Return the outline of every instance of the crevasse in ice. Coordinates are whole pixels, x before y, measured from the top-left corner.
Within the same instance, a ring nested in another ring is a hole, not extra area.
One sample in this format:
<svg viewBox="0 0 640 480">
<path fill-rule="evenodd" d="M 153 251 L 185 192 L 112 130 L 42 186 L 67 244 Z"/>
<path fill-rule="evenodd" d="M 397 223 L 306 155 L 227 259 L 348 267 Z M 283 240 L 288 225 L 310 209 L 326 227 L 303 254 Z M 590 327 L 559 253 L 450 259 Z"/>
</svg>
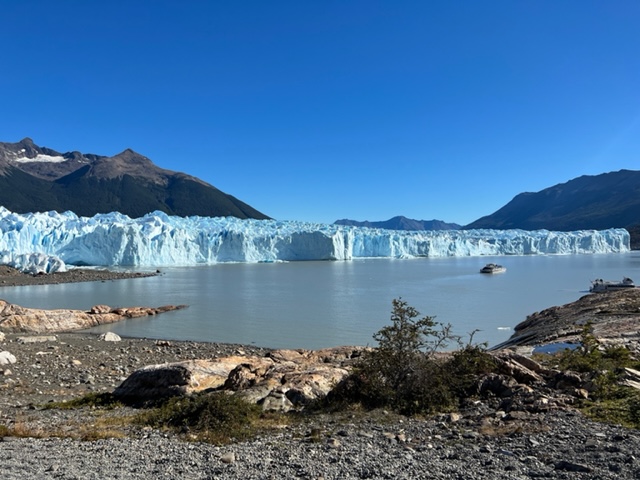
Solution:
<svg viewBox="0 0 640 480">
<path fill-rule="evenodd" d="M 231 217 L 175 217 L 157 211 L 135 220 L 119 213 L 99 214 L 92 217 L 79 217 L 71 212 L 60 213 L 54 212 L 16 214 L 0 206 L 0 255 L 42 255 L 51 257 L 52 264 L 42 268 L 57 269 L 54 262 L 61 260 L 61 265 L 130 266 L 148 267 L 171 266 L 187 266 L 228 262 L 267 262 L 313 260 L 347 260 L 363 257 L 383 257 L 398 258 L 500 255 L 565 254 L 625 252 L 629 250 L 629 234 L 625 229 L 587 230 L 568 232 L 506 230 L 399 231 L 291 221 L 261 220 L 243 220 Z M 37 261 L 42 265 L 42 258 L 36 256 Z"/>
</svg>

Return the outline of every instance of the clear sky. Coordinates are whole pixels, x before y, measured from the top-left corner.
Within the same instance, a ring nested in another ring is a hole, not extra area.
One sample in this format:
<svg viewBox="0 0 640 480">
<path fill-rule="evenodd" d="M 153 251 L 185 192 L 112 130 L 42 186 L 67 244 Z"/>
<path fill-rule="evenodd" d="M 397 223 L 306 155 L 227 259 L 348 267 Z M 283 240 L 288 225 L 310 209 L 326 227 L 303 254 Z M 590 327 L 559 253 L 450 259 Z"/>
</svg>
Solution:
<svg viewBox="0 0 640 480">
<path fill-rule="evenodd" d="M 128 147 L 148 157 L 161 167 L 193 174 L 275 218 L 330 223 L 341 218 L 376 221 L 400 215 L 416 219 L 436 219 L 465 224 L 497 210 L 522 191 L 538 191 L 581 175 L 640 168 L 640 2 L 636 0 L 357 1 L 343 0 L 170 1 L 0 0 L 0 141 L 16 142 L 26 137 L 55 150 L 114 155 Z"/>
</svg>

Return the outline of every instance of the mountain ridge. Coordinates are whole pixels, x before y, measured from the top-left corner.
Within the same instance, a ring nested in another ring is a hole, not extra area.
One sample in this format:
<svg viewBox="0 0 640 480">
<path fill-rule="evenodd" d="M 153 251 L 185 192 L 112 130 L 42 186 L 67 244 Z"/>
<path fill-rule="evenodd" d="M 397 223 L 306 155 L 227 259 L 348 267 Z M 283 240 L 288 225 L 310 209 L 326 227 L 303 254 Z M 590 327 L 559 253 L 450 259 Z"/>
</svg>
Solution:
<svg viewBox="0 0 640 480">
<path fill-rule="evenodd" d="M 541 229 L 565 231 L 588 229 L 628 228 L 640 224 L 640 171 L 628 170 L 621 170 L 597 175 L 584 175 L 544 189 L 538 192 L 526 192 L 518 194 L 508 203 L 492 214 L 483 217 L 463 227 L 465 229 L 491 228 L 496 229 L 515 229 L 534 230 Z"/>
<path fill-rule="evenodd" d="M 410 219 L 404 216 L 395 216 L 388 220 L 384 221 L 359 221 L 347 219 L 336 220 L 333 224 L 340 225 L 387 229 L 394 230 L 411 230 L 415 231 L 434 230 L 455 230 L 460 228 L 460 225 L 453 223 L 449 223 L 439 220 L 418 220 Z"/>
<path fill-rule="evenodd" d="M 31 138 L 27 137 L 16 143 L 0 143 L 0 205 L 18 213 L 55 210 L 60 212 L 70 210 L 81 216 L 92 216 L 96 214 L 117 211 L 132 217 L 139 217 L 156 210 L 162 211 L 170 215 L 187 216 L 232 216 L 240 218 L 269 219 L 266 215 L 240 200 L 193 176 L 159 167 L 148 158 L 128 148 L 113 156 L 86 154 L 76 151 L 61 153 L 50 148 L 37 146 Z"/>
<path fill-rule="evenodd" d="M 584 230 L 603 230 L 611 228 L 623 228 L 629 231 L 631 239 L 630 245 L 633 250 L 640 249 L 640 171 L 624 169 L 618 171 L 592 175 L 584 175 L 544 189 L 538 192 L 524 192 L 517 195 L 509 202 L 492 214 L 484 216 L 464 226 L 457 226 L 461 229 L 488 229 L 505 230 L 509 229 L 569 231 Z M 423 229 L 419 225 L 421 221 L 408 219 L 404 217 L 396 217 L 385 222 L 360 222 L 349 220 L 337 220 L 336 224 L 368 226 L 406 230 Z M 401 218 L 402 222 L 392 221 Z M 430 227 L 438 230 L 437 226 Z"/>
</svg>

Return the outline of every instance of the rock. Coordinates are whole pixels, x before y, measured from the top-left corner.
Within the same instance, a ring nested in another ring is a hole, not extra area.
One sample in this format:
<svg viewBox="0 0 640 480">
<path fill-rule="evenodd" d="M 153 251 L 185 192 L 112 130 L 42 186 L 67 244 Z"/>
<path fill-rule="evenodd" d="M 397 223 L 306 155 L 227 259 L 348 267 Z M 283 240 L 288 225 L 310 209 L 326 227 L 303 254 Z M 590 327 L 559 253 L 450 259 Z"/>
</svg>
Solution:
<svg viewBox="0 0 640 480">
<path fill-rule="evenodd" d="M 0 332 L 0 342 L 4 342 L 5 340 L 5 334 L 4 332 Z"/>
<path fill-rule="evenodd" d="M 518 382 L 513 378 L 509 376 L 500 374 L 489 374 L 482 379 L 479 388 L 479 393 L 484 394 L 490 393 L 498 397 L 509 397 L 513 395 L 514 391 L 518 384 Z"/>
<path fill-rule="evenodd" d="M 16 363 L 16 358 L 14 355 L 7 351 L 3 351 L 1 352 L 0 353 L 0 365 L 5 365 L 12 364 Z"/>
<path fill-rule="evenodd" d="M 110 307 L 106 305 L 96 305 L 91 308 L 89 313 L 94 314 L 102 314 L 111 313 L 111 307 Z"/>
<path fill-rule="evenodd" d="M 133 401 L 145 401 L 179 395 L 186 395 L 220 387 L 225 383 L 230 372 L 238 365 L 248 359 L 245 357 L 228 357 L 216 360 L 192 360 L 180 362 L 146 366 L 134 372 L 112 393 L 116 396 Z"/>
<path fill-rule="evenodd" d="M 83 374 L 79 379 L 80 383 L 89 384 L 91 385 L 95 384 L 95 378 L 93 375 L 87 374 Z"/>
<path fill-rule="evenodd" d="M 544 383 L 543 375 L 548 374 L 548 369 L 542 367 L 539 363 L 528 357 L 517 353 L 508 349 L 492 352 L 493 356 L 499 367 L 501 372 L 513 377 L 520 383 L 531 384 L 540 383 Z"/>
<path fill-rule="evenodd" d="M 295 409 L 295 405 L 288 399 L 284 392 L 280 390 L 271 390 L 268 395 L 259 402 L 261 404 L 263 411 L 275 411 L 288 412 Z"/>
<path fill-rule="evenodd" d="M 348 375 L 349 371 L 344 368 L 324 364 L 322 365 L 314 365 L 310 368 L 305 369 L 301 371 L 293 371 L 283 375 L 280 380 L 285 387 L 287 387 L 286 396 L 295 406 L 305 406 L 311 402 L 327 395 L 333 388 L 337 384 Z"/>
<path fill-rule="evenodd" d="M 636 389 L 640 389 L 640 371 L 630 368 L 624 368 L 624 378 L 621 383 L 624 385 L 635 388 Z"/>
<path fill-rule="evenodd" d="M 225 389 L 236 391 L 243 390 L 253 387 L 259 382 L 265 379 L 266 374 L 269 369 L 273 368 L 276 362 L 269 357 L 261 358 L 238 357 L 247 359 L 247 361 L 241 363 L 231 370 L 224 384 Z"/>
<path fill-rule="evenodd" d="M 318 351 L 296 350 L 280 350 L 268 353 L 265 357 L 249 356 L 232 356 L 209 360 L 198 360 L 148 366 L 136 371 L 129 377 L 114 391 L 114 395 L 142 401 L 174 395 L 186 395 L 210 389 L 222 389 L 234 392 L 248 401 L 262 405 L 264 410 L 287 411 L 302 408 L 312 401 L 323 397 L 348 374 L 353 355 L 359 349 L 340 347 Z"/>
<path fill-rule="evenodd" d="M 460 413 L 454 412 L 452 412 L 448 414 L 446 420 L 450 423 L 456 423 L 460 421 L 462 417 Z"/>
<path fill-rule="evenodd" d="M 603 346 L 623 344 L 628 345 L 635 343 L 635 348 L 638 349 L 638 342 L 631 342 L 630 340 L 640 340 L 640 332 L 637 328 L 640 318 L 640 288 L 631 288 L 618 291 L 585 295 L 575 302 L 560 306 L 555 306 L 530 315 L 522 322 L 515 327 L 514 333 L 509 340 L 491 349 L 498 350 L 513 346 L 527 346 L 543 345 L 551 343 L 574 343 L 579 342 L 585 324 L 590 323 L 593 328 L 593 334 Z"/>
<path fill-rule="evenodd" d="M 24 344 L 38 343 L 53 342 L 57 342 L 57 336 L 31 336 L 29 337 L 19 337 L 15 340 L 19 343 Z"/>
<path fill-rule="evenodd" d="M 100 340 L 112 342 L 117 342 L 121 341 L 121 337 L 118 335 L 112 332 L 107 332 L 105 333 L 100 335 L 99 338 Z"/>
<path fill-rule="evenodd" d="M 236 458 L 235 459 L 235 454 L 232 452 L 231 452 L 223 454 L 220 458 L 221 462 L 227 464 L 231 464 L 235 462 Z"/>
<path fill-rule="evenodd" d="M 553 387 L 559 390 L 563 390 L 572 391 L 577 388 L 581 388 L 583 381 L 581 377 L 578 373 L 569 371 L 558 372 L 553 380 Z"/>
<path fill-rule="evenodd" d="M 31 332 L 36 333 L 69 331 L 94 327 L 100 325 L 117 322 L 127 318 L 134 318 L 156 314 L 179 309 L 187 307 L 184 305 L 169 305 L 155 308 L 149 307 L 135 307 L 112 309 L 105 305 L 96 305 L 89 311 L 58 309 L 60 310 L 43 310 L 23 307 L 0 300 L 0 329 L 11 332 Z"/>
<path fill-rule="evenodd" d="M 563 460 L 556 463 L 554 468 L 557 470 L 562 470 L 572 472 L 590 473 L 592 470 L 591 468 L 585 465 Z"/>
</svg>

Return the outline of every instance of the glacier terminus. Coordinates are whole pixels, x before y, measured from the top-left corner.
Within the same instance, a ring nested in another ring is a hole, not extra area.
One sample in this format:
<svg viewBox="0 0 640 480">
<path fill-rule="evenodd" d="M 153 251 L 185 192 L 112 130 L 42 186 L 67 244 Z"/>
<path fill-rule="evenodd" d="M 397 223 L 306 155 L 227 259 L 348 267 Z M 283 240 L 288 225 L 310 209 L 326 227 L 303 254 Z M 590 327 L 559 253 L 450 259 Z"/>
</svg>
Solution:
<svg viewBox="0 0 640 480">
<path fill-rule="evenodd" d="M 403 231 L 290 221 L 237 219 L 233 217 L 176 217 L 157 211 L 135 219 L 119 213 L 99 214 L 92 217 L 80 217 L 71 212 L 14 213 L 0 206 L 0 262 L 33 273 L 65 270 L 65 265 L 82 266 L 144 267 L 208 265 L 226 262 L 244 262 L 248 263 L 320 260 L 346 260 L 375 257 L 399 258 L 507 255 L 620 253 L 630 251 L 630 235 L 625 229 L 587 230 L 568 232 L 509 230 L 469 230 Z"/>
</svg>

